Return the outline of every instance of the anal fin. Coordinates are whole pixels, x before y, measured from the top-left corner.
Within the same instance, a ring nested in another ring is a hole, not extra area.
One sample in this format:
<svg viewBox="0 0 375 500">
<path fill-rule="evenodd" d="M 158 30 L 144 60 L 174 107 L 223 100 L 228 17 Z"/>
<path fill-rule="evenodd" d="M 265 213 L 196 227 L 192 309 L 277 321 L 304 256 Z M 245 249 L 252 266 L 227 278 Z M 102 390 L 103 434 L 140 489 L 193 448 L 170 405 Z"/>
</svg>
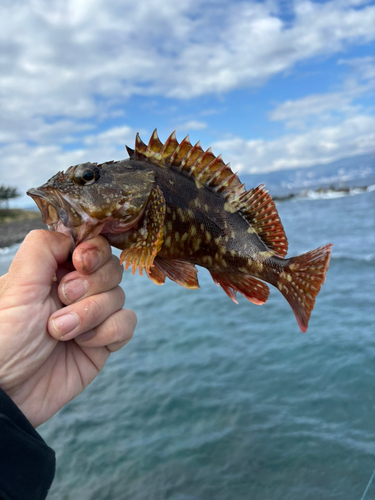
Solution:
<svg viewBox="0 0 375 500">
<path fill-rule="evenodd" d="M 147 276 L 157 285 L 163 285 L 165 282 L 166 276 L 155 264 L 155 258 L 154 261 L 153 267 L 150 268 L 149 272 L 147 272 Z"/>
<path fill-rule="evenodd" d="M 257 305 L 262 305 L 267 301 L 269 294 L 269 289 L 266 284 L 256 278 L 246 275 L 241 274 L 217 273 L 213 271 L 210 271 L 211 276 L 216 284 L 221 286 L 225 292 L 233 302 L 238 303 L 236 297 L 236 292 L 240 293 L 248 300 Z"/>
<path fill-rule="evenodd" d="M 196 289 L 200 288 L 197 277 L 197 270 L 194 264 L 181 260 L 166 259 L 157 255 L 154 261 L 154 267 L 147 273 L 149 278 L 158 284 L 163 284 L 166 277 L 183 287 L 191 289 Z"/>
</svg>

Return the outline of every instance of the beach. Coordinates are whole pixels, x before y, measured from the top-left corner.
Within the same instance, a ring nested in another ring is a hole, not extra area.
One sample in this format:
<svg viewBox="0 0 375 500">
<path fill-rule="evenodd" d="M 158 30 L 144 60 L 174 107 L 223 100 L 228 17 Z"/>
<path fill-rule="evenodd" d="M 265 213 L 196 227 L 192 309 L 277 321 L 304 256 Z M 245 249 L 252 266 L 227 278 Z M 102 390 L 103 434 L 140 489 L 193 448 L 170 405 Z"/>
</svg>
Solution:
<svg viewBox="0 0 375 500">
<path fill-rule="evenodd" d="M 17 220 L 12 222 L 2 223 L 0 225 L 0 248 L 8 247 L 17 243 L 22 242 L 25 237 L 31 230 L 38 229 L 46 229 L 46 225 L 45 225 L 40 217 L 32 219 Z"/>
</svg>

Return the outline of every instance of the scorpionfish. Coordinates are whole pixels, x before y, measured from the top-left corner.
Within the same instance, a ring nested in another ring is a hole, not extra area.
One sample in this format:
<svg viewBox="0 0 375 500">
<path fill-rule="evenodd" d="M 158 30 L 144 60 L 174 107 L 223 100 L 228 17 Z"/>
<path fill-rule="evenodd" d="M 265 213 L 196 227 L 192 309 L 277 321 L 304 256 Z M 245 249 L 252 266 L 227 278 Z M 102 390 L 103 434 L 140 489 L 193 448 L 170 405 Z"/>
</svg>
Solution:
<svg viewBox="0 0 375 500">
<path fill-rule="evenodd" d="M 127 147 L 129 159 L 102 163 L 82 163 L 57 174 L 37 189 L 31 189 L 27 192 L 36 202 L 49 229 L 66 234 L 71 238 L 72 249 L 81 242 L 99 234 L 105 236 L 111 245 L 122 250 L 120 260 L 127 270 L 130 265 L 134 274 L 137 268 L 159 286 L 165 282 L 166 277 L 184 287 L 191 289 L 199 288 L 196 265 L 207 268 L 216 284 L 221 286 L 227 295 L 236 303 L 236 291 L 255 304 L 265 304 L 269 295 L 268 283 L 276 287 L 290 304 L 301 330 L 305 332 L 317 296 L 324 282 L 330 259 L 331 243 L 296 257 L 286 258 L 288 242 L 275 205 L 264 185 L 247 190 L 221 157 L 213 154 L 211 148 L 204 152 L 199 142 L 193 147 L 187 136 L 180 144 L 173 132 L 163 145 L 155 130 L 148 144 L 144 144 L 137 133 L 134 150 Z"/>
</svg>

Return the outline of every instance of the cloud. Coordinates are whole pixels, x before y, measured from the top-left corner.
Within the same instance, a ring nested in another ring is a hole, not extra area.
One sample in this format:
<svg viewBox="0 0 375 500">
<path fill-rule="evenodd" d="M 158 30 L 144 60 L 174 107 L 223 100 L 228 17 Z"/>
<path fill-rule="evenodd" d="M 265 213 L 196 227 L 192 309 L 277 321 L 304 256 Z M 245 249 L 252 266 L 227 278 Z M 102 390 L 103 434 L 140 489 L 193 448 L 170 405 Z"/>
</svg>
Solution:
<svg viewBox="0 0 375 500">
<path fill-rule="evenodd" d="M 300 99 L 293 100 L 289 100 L 277 106 L 269 115 L 270 120 L 275 121 L 284 121 L 288 127 L 303 127 L 308 120 L 310 125 L 312 117 L 315 121 L 324 122 L 331 121 L 348 117 L 348 115 L 356 115 L 361 110 L 361 106 L 358 100 L 363 97 L 374 94 L 375 84 L 375 57 L 364 57 L 345 60 L 338 60 L 339 65 L 345 64 L 350 66 L 353 71 L 346 79 L 342 85 L 342 89 L 335 92 L 329 92 L 309 95 Z"/>
<path fill-rule="evenodd" d="M 333 111 L 343 113 L 347 113 L 355 109 L 351 104 L 353 100 L 353 95 L 347 92 L 335 92 L 337 93 L 314 94 L 294 101 L 289 100 L 276 107 L 269 115 L 271 120 L 276 121 L 286 121 L 288 126 L 301 126 L 306 118 L 313 116 L 317 117 L 321 120 L 327 117 L 331 117 L 330 113 Z"/>
<path fill-rule="evenodd" d="M 224 93 L 245 85 L 259 85 L 278 73 L 288 70 L 301 61 L 320 55 L 328 55 L 341 50 L 349 43 L 363 43 L 375 39 L 375 6 L 335 0 L 323 3 L 315 3 L 304 0 L 295 3 L 294 20 L 287 25 L 278 14 L 273 2 L 256 2 L 224 3 L 216 1 L 190 0 L 179 2 L 172 0 L 151 0 L 144 2 L 92 0 L 63 2 L 42 0 L 31 2 L 12 2 L 3 4 L 0 25 L 3 37 L 1 69 L 2 98 L 0 102 L 4 125 L 10 116 L 18 115 L 19 121 L 32 125 L 37 117 L 68 117 L 77 120 L 95 116 L 97 120 L 112 106 L 134 95 L 158 95 L 187 99 L 210 93 Z"/>
<path fill-rule="evenodd" d="M 356 58 L 348 59 L 340 59 L 337 64 L 345 64 L 351 66 L 356 73 L 361 79 L 369 81 L 373 84 L 375 83 L 375 57 L 371 56 Z"/>
<path fill-rule="evenodd" d="M 179 131 L 185 131 L 202 130 L 206 128 L 207 128 L 207 124 L 203 122 L 194 120 L 191 120 L 184 123 L 178 124 L 177 128 L 178 128 Z"/>
<path fill-rule="evenodd" d="M 337 126 L 312 129 L 302 134 L 290 134 L 282 136 L 277 139 L 268 141 L 264 140 L 247 140 L 239 138 L 234 138 L 223 141 L 217 141 L 214 145 L 215 154 L 222 153 L 225 161 L 231 160 L 232 169 L 248 173 L 263 172 L 289 168 L 305 167 L 332 162 L 338 159 L 374 152 L 375 136 L 375 118 L 363 115 L 359 115 L 347 119 Z"/>
</svg>

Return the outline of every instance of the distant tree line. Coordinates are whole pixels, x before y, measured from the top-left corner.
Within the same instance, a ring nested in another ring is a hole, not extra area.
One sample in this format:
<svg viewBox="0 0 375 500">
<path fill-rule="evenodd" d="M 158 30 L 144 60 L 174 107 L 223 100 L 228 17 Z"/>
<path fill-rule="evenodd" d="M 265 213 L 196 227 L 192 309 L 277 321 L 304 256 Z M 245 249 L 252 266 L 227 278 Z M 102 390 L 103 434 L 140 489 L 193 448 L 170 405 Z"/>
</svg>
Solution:
<svg viewBox="0 0 375 500">
<path fill-rule="evenodd" d="M 16 187 L 12 187 L 0 185 L 0 207 L 4 205 L 7 209 L 9 206 L 9 199 L 12 199 L 17 197 L 21 194 L 18 192 Z"/>
</svg>

